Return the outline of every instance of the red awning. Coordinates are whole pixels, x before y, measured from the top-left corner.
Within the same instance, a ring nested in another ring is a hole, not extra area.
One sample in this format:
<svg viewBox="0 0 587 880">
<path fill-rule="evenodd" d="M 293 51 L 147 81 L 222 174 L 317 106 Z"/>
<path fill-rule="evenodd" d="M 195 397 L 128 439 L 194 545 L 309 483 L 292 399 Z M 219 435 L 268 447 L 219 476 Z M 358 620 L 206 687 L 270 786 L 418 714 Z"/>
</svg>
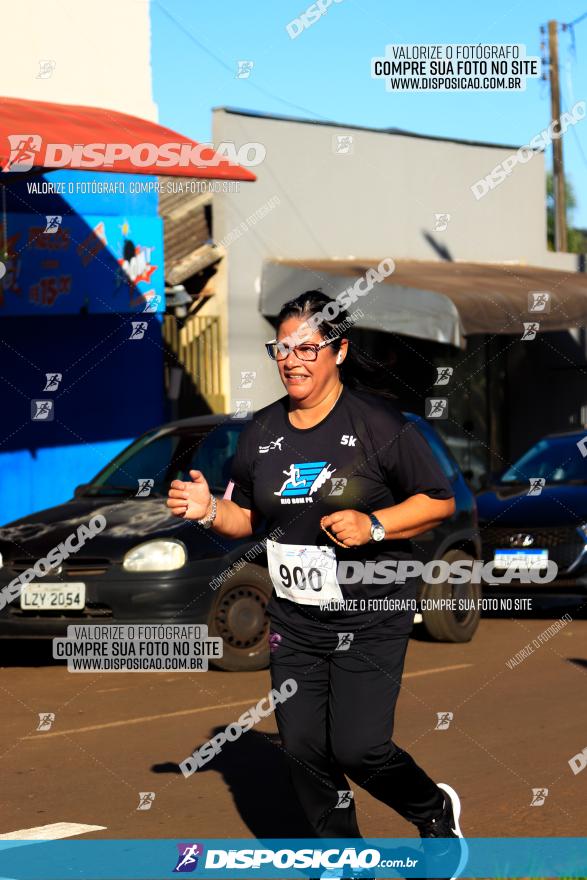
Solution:
<svg viewBox="0 0 587 880">
<path fill-rule="evenodd" d="M 146 120 L 109 109 L 0 97 L 0 166 L 5 173 L 42 169 L 49 170 L 60 168 L 152 175 L 253 181 L 257 178 L 252 172 L 231 160 L 236 150 L 219 153 L 168 128 Z"/>
</svg>

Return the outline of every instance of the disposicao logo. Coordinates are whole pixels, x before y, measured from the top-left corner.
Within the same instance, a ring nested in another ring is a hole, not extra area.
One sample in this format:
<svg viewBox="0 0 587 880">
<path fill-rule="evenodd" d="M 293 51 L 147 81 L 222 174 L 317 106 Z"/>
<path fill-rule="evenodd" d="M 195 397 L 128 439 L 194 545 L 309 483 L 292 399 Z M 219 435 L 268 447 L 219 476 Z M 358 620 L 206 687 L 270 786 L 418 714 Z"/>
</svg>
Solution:
<svg viewBox="0 0 587 880">
<path fill-rule="evenodd" d="M 175 167 L 216 167 L 226 162 L 237 163 L 242 166 L 256 166 L 265 159 L 266 150 L 263 144 L 251 142 L 238 147 L 229 141 L 215 145 L 208 143 L 171 142 L 162 144 L 151 143 L 146 141 L 138 144 L 103 142 L 66 144 L 44 142 L 40 134 L 11 134 L 7 136 L 11 154 L 1 172 L 29 172 L 34 165 L 47 168 L 114 169 L 127 162 L 138 169 L 156 165 L 159 169 Z"/>
<path fill-rule="evenodd" d="M 202 845 L 198 843 L 181 843 L 177 845 L 179 852 L 177 863 L 173 870 L 174 873 L 182 873 L 193 872 L 197 868 L 199 859 L 203 854 L 204 849 Z"/>
</svg>

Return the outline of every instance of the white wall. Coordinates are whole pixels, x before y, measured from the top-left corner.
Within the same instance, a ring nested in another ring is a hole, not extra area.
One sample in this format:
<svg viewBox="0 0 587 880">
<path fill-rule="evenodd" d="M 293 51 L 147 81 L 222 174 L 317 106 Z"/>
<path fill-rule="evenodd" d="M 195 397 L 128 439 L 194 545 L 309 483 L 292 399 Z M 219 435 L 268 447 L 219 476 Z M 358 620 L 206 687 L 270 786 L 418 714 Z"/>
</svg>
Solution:
<svg viewBox="0 0 587 880">
<path fill-rule="evenodd" d="M 214 236 L 218 242 L 276 195 L 280 204 L 228 247 L 228 291 L 231 398 L 250 396 L 256 408 L 269 402 L 284 390 L 275 376 L 275 366 L 264 357 L 262 344 L 271 334 L 271 326 L 258 312 L 258 285 L 263 259 L 280 257 L 293 259 L 346 258 L 440 259 L 440 248 L 452 259 L 491 262 L 511 261 L 547 266 L 544 155 L 538 154 L 525 164 L 519 164 L 505 182 L 477 201 L 470 188 L 513 152 L 508 148 L 472 145 L 333 126 L 247 116 L 218 109 L 213 114 L 213 143 L 234 141 L 237 146 L 260 141 L 266 149 L 266 161 L 254 168 L 258 181 L 241 185 L 239 193 L 214 195 Z M 246 394 L 238 389 L 241 369 L 258 370 L 256 387 Z M 353 135 L 352 155 L 337 155 L 332 147 L 335 135 Z M 450 213 L 448 229 L 434 233 L 434 213 Z"/>
<path fill-rule="evenodd" d="M 74 0 L 24 0 L 2 4 L 2 50 L 0 54 L 0 92 L 3 96 L 110 108 L 157 122 L 157 109 L 152 96 L 150 45 L 150 0 L 102 0 L 94 5 Z M 38 78 L 40 60 L 55 61 L 55 68 L 50 78 Z"/>
</svg>

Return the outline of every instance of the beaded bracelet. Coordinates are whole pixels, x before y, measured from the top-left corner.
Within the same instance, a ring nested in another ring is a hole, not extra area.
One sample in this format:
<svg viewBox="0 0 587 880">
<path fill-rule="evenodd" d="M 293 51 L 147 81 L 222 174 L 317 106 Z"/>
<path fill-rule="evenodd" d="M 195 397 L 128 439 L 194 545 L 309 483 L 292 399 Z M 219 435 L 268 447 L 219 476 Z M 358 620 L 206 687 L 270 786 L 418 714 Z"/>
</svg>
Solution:
<svg viewBox="0 0 587 880">
<path fill-rule="evenodd" d="M 343 543 L 339 541 L 336 537 L 329 532 L 327 528 L 322 525 L 322 523 L 319 524 L 321 528 L 333 542 L 337 544 L 337 545 L 346 549 L 350 549 Z"/>
</svg>

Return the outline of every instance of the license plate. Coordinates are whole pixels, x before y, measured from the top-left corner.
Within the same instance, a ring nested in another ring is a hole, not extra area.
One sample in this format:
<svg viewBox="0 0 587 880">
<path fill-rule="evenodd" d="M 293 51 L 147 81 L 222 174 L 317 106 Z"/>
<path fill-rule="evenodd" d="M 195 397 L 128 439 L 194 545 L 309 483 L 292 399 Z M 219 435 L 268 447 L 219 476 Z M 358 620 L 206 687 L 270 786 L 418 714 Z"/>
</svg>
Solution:
<svg viewBox="0 0 587 880">
<path fill-rule="evenodd" d="M 530 569 L 542 569 L 548 567 L 548 550 L 544 549 L 540 550 L 526 550 L 496 549 L 494 552 L 494 567 L 497 569 L 506 569 L 512 567 L 516 567 Z"/>
<path fill-rule="evenodd" d="M 25 585 L 21 591 L 20 600 L 20 607 L 24 610 L 53 611 L 65 609 L 74 610 L 80 610 L 85 607 L 86 593 L 86 584 L 79 582 L 54 584 L 30 583 Z"/>
</svg>

